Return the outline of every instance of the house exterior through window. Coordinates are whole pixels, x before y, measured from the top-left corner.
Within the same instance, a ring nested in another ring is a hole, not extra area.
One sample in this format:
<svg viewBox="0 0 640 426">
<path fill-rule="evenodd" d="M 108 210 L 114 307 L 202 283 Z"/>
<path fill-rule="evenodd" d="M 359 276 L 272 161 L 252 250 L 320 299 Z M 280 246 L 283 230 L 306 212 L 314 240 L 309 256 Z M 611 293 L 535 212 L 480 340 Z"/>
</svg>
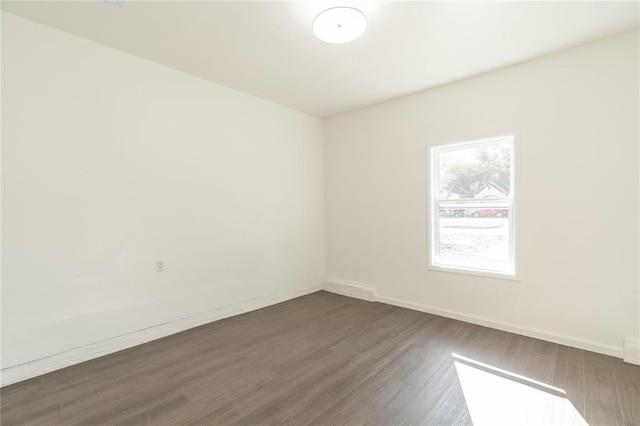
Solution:
<svg viewBox="0 0 640 426">
<path fill-rule="evenodd" d="M 429 265 L 432 269 L 452 270 L 509 276 L 515 276 L 515 246 L 514 223 L 515 216 L 514 193 L 514 136 L 506 136 L 472 142 L 440 146 L 431 148 L 430 180 L 431 184 L 430 199 L 430 242 Z"/>
</svg>

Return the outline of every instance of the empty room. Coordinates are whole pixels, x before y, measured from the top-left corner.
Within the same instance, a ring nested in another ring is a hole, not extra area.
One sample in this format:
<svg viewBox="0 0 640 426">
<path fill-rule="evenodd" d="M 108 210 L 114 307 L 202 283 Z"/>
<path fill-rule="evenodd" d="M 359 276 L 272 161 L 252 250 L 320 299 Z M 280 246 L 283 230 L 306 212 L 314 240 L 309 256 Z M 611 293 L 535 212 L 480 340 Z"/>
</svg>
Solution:
<svg viewBox="0 0 640 426">
<path fill-rule="evenodd" d="M 640 426 L 640 1 L 410 1 L 324 0 L 268 1 L 2 0 L 1 5 L 1 151 L 0 424 L 5 425 L 328 425 Z"/>
</svg>

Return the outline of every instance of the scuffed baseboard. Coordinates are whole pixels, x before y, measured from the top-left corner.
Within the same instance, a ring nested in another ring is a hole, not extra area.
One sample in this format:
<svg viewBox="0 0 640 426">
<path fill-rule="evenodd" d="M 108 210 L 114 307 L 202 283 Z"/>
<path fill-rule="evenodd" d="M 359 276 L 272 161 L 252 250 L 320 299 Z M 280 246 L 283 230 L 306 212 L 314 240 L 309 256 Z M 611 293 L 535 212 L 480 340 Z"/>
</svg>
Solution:
<svg viewBox="0 0 640 426">
<path fill-rule="evenodd" d="M 323 290 L 351 297 L 378 302 L 441 316 L 504 331 L 576 348 L 624 359 L 627 363 L 640 364 L 640 343 L 637 339 L 625 339 L 625 348 L 604 344 L 550 331 L 537 329 L 474 315 L 470 315 L 388 297 L 378 294 L 375 287 L 362 283 L 334 278 L 326 278 L 323 284 Z"/>
<path fill-rule="evenodd" d="M 259 309 L 322 290 L 322 285 L 315 285 L 296 289 L 279 291 L 231 305 L 142 329 L 137 331 L 62 352 L 45 357 L 9 367 L 0 370 L 0 386 L 5 386 L 106 355 L 142 344 L 192 328 L 250 311 Z"/>
<path fill-rule="evenodd" d="M 322 287 L 323 290 L 334 293 L 373 302 L 375 299 L 376 289 L 372 286 L 352 281 L 334 278 L 325 278 Z"/>
<path fill-rule="evenodd" d="M 640 339 L 626 338 L 624 341 L 624 356 L 623 360 L 626 362 L 631 364 L 640 365 Z"/>
</svg>

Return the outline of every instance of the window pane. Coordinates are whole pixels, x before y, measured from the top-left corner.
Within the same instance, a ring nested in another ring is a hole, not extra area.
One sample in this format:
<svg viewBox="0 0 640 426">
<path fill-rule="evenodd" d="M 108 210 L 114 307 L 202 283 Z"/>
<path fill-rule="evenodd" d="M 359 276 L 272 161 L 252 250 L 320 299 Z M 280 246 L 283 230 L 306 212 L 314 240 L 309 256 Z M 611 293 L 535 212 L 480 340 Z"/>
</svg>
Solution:
<svg viewBox="0 0 640 426">
<path fill-rule="evenodd" d="M 504 273 L 513 275 L 515 271 L 513 231 L 513 210 L 512 165 L 513 137 L 503 137 L 498 139 L 433 148 L 432 153 L 433 162 L 432 177 L 434 184 L 431 202 L 433 207 L 432 223 L 434 227 L 431 244 L 433 250 L 432 261 L 434 265 L 483 271 Z"/>
<path fill-rule="evenodd" d="M 505 142 L 491 145 L 441 152 L 439 156 L 439 192 L 438 196 L 442 199 L 471 198 L 481 199 L 486 198 L 496 198 L 507 197 L 511 195 L 511 142 Z"/>
<path fill-rule="evenodd" d="M 438 235 L 438 252 L 436 258 L 437 263 L 446 266 L 457 266 L 485 270 L 495 270 L 509 273 L 510 267 L 510 236 L 509 209 L 502 206 L 480 208 L 460 209 L 440 208 Z"/>
</svg>

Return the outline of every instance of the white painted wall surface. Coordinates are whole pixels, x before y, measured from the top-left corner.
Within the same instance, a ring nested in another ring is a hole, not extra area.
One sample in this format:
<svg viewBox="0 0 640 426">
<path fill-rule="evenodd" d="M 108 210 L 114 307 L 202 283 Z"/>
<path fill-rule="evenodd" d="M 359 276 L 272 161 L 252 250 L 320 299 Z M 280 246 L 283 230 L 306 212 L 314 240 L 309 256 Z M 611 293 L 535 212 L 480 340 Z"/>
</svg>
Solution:
<svg viewBox="0 0 640 426">
<path fill-rule="evenodd" d="M 222 312 L 230 306 L 253 306 L 318 288 L 324 275 L 323 122 L 318 119 L 2 12 L 2 367 L 5 368 L 217 309 Z M 165 260 L 166 272 L 156 273 L 155 260 Z"/>
<path fill-rule="evenodd" d="M 596 350 L 621 356 L 624 337 L 638 337 L 639 284 L 638 267 L 639 97 L 638 32 L 630 32 L 522 64 L 326 120 L 326 222 L 327 276 L 338 282 L 346 280 L 377 287 L 377 297 L 517 330 L 537 330 L 533 335 L 562 337 L 555 340 L 581 343 Z M 514 133 L 519 145 L 518 193 L 520 209 L 518 213 L 519 267 L 522 280 L 517 282 L 427 270 L 428 147 Z"/>
</svg>

